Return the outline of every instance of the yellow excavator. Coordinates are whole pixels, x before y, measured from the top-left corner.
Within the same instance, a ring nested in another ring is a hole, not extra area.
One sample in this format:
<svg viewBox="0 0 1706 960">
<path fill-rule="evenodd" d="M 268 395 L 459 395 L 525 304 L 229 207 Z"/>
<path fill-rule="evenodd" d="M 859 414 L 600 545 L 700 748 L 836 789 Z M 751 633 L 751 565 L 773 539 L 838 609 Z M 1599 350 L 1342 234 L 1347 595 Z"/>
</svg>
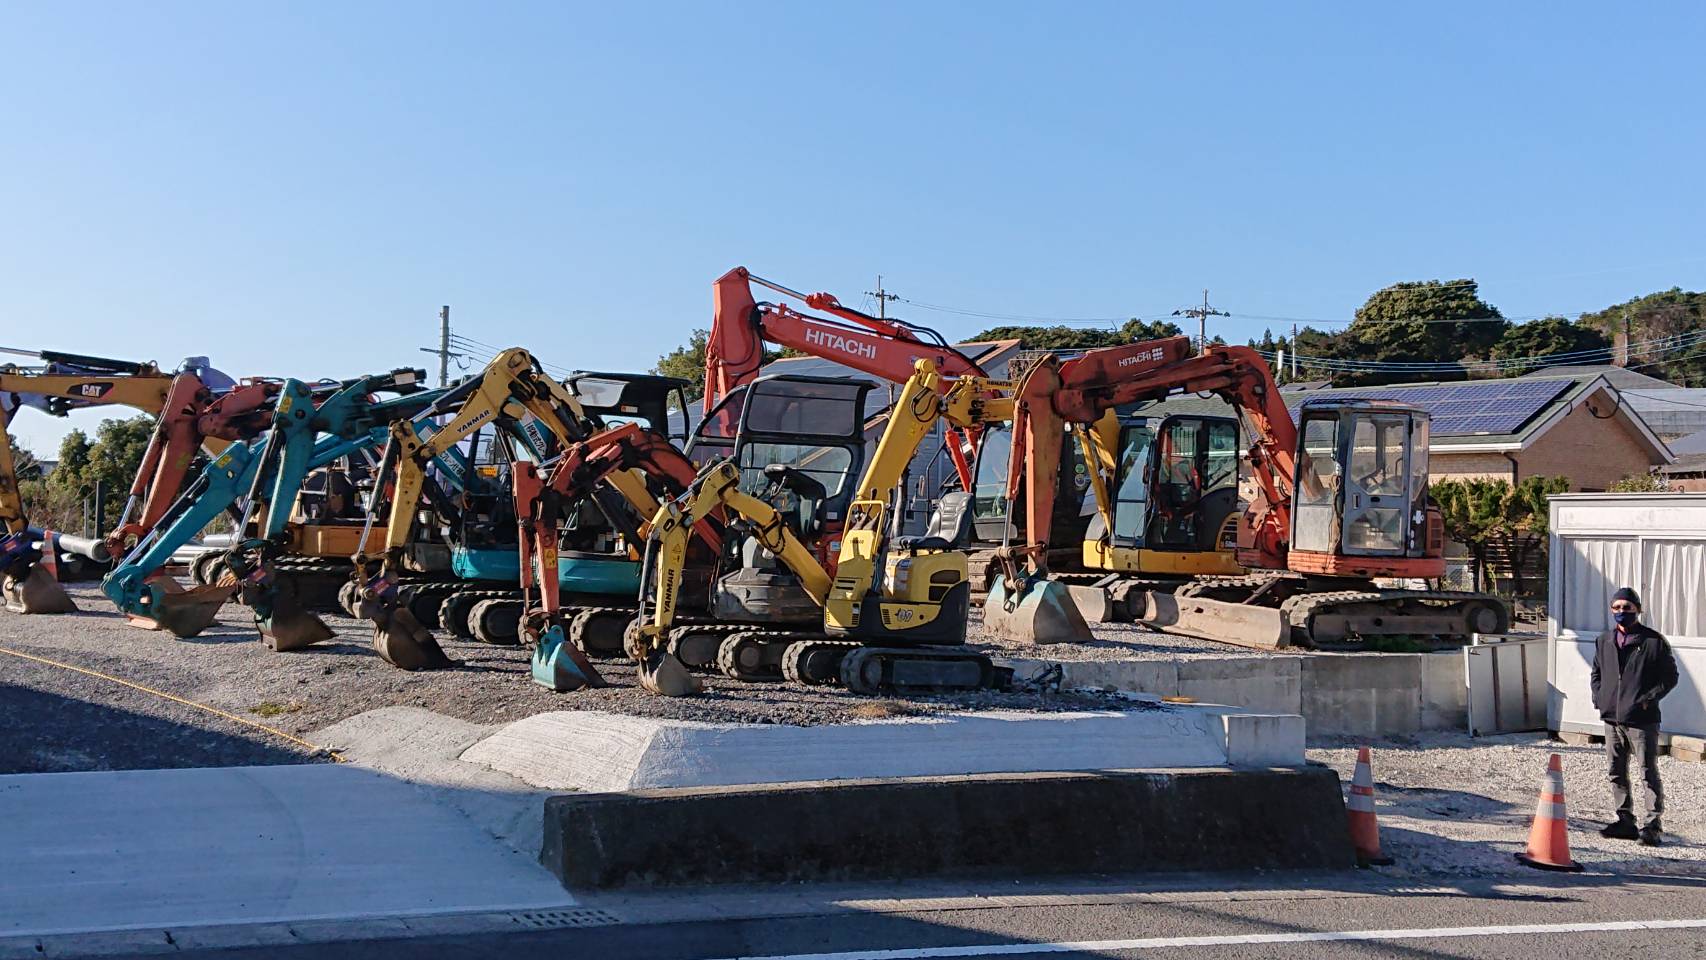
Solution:
<svg viewBox="0 0 1706 960">
<path fill-rule="evenodd" d="M 35 614 L 75 612 L 78 608 L 51 572 L 38 564 L 44 551 L 55 551 L 57 535 L 31 529 L 18 486 L 14 456 L 6 432 L 11 411 L 22 405 L 38 406 L 51 415 L 64 416 L 73 409 L 105 405 L 125 405 L 155 416 L 165 407 L 175 377 L 152 363 L 141 363 L 53 352 L 9 350 L 3 351 L 42 360 L 41 366 L 0 365 L 0 583 L 7 609 L 17 613 Z M 87 546 L 93 556 L 100 545 L 91 541 Z"/>
<path fill-rule="evenodd" d="M 683 496 L 664 503 L 652 520 L 644 578 L 647 601 L 631 630 L 630 652 L 642 661 L 642 684 L 657 693 L 685 696 L 703 688 L 682 660 L 683 649 L 704 627 L 675 628 L 692 525 L 722 510 L 728 523 L 726 539 L 743 531 L 783 564 L 822 611 L 820 629 L 792 630 L 757 624 L 723 624 L 715 662 L 723 674 L 739 679 L 784 679 L 807 684 L 838 683 L 857 693 L 985 688 L 998 684 L 1000 674 L 987 657 L 964 648 L 970 593 L 967 556 L 953 547 L 959 538 L 940 528 L 923 537 L 891 537 L 892 501 L 909 461 L 939 419 L 961 429 L 1011 418 L 1010 385 L 978 377 L 945 378 L 930 359 L 921 359 L 896 399 L 885 431 L 850 503 L 833 573 L 820 564 L 770 499 L 785 491 L 805 500 L 826 500 L 822 484 L 794 466 L 769 463 L 762 472 L 770 484 L 763 496 L 744 491 L 737 457 L 710 464 Z"/>
<path fill-rule="evenodd" d="M 400 599 L 399 587 L 406 574 L 406 551 L 413 537 L 429 467 L 482 427 L 494 424 L 537 457 L 546 457 L 552 444 L 560 448 L 589 439 L 601 426 L 569 389 L 546 374 L 537 360 L 526 349 L 512 348 L 499 353 L 482 372 L 446 394 L 435 405 L 412 420 L 395 420 L 376 474 L 374 502 L 353 563 L 359 615 L 375 623 L 373 645 L 383 659 L 405 670 L 438 669 L 455 665 L 428 630 Z M 639 470 L 627 469 L 606 474 L 590 496 L 599 509 L 616 524 L 635 511 L 641 518 L 652 515 L 658 505 Z M 374 518 L 380 511 L 380 493 L 389 481 L 393 483 L 382 551 L 376 558 L 366 549 Z M 423 429 L 428 418 L 450 413 L 450 421 L 435 430 Z M 640 542 L 638 522 L 626 534 L 630 543 Z M 369 576 L 376 559 L 378 574 Z"/>
</svg>

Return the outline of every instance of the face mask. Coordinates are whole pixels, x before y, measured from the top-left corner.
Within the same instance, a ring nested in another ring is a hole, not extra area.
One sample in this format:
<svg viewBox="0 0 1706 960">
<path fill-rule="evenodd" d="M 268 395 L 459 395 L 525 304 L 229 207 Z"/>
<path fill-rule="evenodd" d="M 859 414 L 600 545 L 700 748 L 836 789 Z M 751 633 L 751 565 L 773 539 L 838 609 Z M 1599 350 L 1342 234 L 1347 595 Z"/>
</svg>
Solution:
<svg viewBox="0 0 1706 960">
<path fill-rule="evenodd" d="M 1619 626 L 1628 627 L 1637 623 L 1639 618 L 1639 612 L 1635 611 L 1622 611 L 1613 613 L 1614 620 Z"/>
</svg>

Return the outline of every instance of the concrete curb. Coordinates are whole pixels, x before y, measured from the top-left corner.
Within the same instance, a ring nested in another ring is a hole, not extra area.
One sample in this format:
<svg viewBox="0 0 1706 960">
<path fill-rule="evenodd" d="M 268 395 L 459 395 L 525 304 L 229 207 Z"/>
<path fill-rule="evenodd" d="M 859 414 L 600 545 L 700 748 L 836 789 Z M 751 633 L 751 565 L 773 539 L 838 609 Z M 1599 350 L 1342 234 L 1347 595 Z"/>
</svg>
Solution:
<svg viewBox="0 0 1706 960">
<path fill-rule="evenodd" d="M 1112 771 L 1097 773 L 1032 773 L 652 790 L 550 797 L 546 802 L 541 860 L 570 890 L 646 885 L 896 879 L 941 876 L 1023 876 L 1109 872 L 1259 869 L 1334 869 L 1354 863 L 1338 776 L 1330 768 L 1297 769 Z"/>
<path fill-rule="evenodd" d="M 1467 725 L 1467 687 L 1461 650 L 1424 654 L 1364 653 L 1323 653 L 1238 656 L 1184 660 L 1140 660 L 1060 661 L 1044 659 L 1004 659 L 1019 681 L 1032 680 L 1058 668 L 1061 689 L 1101 689 L 1168 697 L 1188 697 L 1204 703 L 1232 705 L 1254 712 L 1302 715 L 1311 739 L 1351 736 L 1380 737 L 1437 729 L 1465 729 Z"/>
</svg>

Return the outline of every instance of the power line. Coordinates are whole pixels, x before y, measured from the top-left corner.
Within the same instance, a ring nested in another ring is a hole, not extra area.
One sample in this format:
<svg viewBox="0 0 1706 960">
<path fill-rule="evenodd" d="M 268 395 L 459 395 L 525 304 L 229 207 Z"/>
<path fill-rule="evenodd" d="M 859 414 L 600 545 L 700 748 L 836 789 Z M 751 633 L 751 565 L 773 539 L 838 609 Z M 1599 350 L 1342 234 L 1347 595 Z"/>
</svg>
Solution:
<svg viewBox="0 0 1706 960">
<path fill-rule="evenodd" d="M 1298 362 L 1314 368 L 1347 372 L 1450 372 L 1460 370 L 1498 370 L 1540 365 L 1558 365 L 1568 363 L 1583 363 L 1595 360 L 1610 360 L 1619 350 L 1614 347 L 1554 354 L 1480 360 L 1470 359 L 1456 362 L 1373 361 L 1326 357 L 1296 356 Z M 1706 330 L 1629 344 L 1630 352 L 1649 353 L 1654 351 L 1675 352 L 1706 344 Z M 1272 360 L 1278 356 L 1278 351 L 1256 351 L 1265 358 Z"/>
<path fill-rule="evenodd" d="M 1211 316 L 1230 317 L 1229 313 L 1213 309 L 1209 305 L 1208 291 L 1205 287 L 1203 294 L 1203 300 L 1201 308 L 1182 308 L 1173 311 L 1172 316 L 1180 316 L 1193 317 L 1199 320 L 1199 336 L 1198 340 L 1199 352 L 1206 353 L 1208 342 L 1206 338 L 1206 319 Z"/>
</svg>

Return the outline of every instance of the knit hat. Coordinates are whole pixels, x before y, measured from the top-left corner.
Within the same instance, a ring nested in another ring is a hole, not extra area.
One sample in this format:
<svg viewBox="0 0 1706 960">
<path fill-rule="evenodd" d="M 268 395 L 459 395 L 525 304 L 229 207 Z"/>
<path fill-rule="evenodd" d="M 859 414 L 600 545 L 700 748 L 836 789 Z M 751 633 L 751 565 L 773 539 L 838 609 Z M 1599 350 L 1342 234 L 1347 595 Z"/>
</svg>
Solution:
<svg viewBox="0 0 1706 960">
<path fill-rule="evenodd" d="M 1611 603 L 1620 600 L 1626 601 L 1632 604 L 1639 610 L 1643 607 L 1639 596 L 1634 589 L 1627 587 L 1621 587 L 1616 590 L 1611 599 Z"/>
</svg>

